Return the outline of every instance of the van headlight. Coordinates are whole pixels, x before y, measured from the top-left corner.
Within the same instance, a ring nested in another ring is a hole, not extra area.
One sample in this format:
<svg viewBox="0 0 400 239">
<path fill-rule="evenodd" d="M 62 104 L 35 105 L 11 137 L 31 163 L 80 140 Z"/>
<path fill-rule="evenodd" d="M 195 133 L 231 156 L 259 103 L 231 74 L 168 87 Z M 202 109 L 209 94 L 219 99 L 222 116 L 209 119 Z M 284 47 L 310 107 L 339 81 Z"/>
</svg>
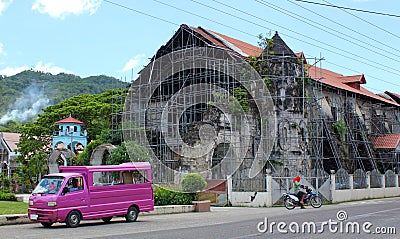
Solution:
<svg viewBox="0 0 400 239">
<path fill-rule="evenodd" d="M 48 201 L 47 206 L 57 206 L 57 202 L 49 202 Z"/>
<path fill-rule="evenodd" d="M 29 200 L 29 206 L 33 206 L 33 200 Z"/>
</svg>

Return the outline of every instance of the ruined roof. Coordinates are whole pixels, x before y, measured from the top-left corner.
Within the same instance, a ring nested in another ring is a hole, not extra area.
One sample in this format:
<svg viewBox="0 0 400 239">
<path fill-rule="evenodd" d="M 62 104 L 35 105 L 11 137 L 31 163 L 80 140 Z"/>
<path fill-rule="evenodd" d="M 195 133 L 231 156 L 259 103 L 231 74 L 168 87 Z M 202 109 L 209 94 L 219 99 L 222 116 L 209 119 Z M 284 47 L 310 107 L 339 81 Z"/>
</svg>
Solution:
<svg viewBox="0 0 400 239">
<path fill-rule="evenodd" d="M 273 47 L 270 49 L 264 49 L 264 51 L 272 51 L 274 55 L 279 55 L 292 56 L 296 56 L 296 55 L 287 45 L 282 39 L 279 35 L 278 32 L 275 32 L 274 36 L 272 37 L 273 43 Z M 268 54 L 270 53 L 268 52 L 267 52 Z"/>
<path fill-rule="evenodd" d="M 332 87 L 344 90 L 351 92 L 370 98 L 389 104 L 397 106 L 400 106 L 400 104 L 371 92 L 364 88 L 359 85 L 366 83 L 364 75 L 347 76 L 328 70 L 314 66 L 310 66 L 307 71 L 308 75 L 313 79 L 321 82 Z M 348 83 L 359 83 L 358 87 L 353 87 Z"/>
<path fill-rule="evenodd" d="M 395 149 L 399 146 L 400 142 L 400 134 L 388 134 L 386 135 L 373 136 L 371 137 L 371 141 L 373 144 L 374 148 L 379 149 Z"/>
<path fill-rule="evenodd" d="M 55 125 L 67 123 L 81 124 L 85 124 L 83 122 L 76 119 L 70 116 L 66 118 L 58 121 L 54 123 Z"/>
<path fill-rule="evenodd" d="M 351 92 L 383 102 L 391 105 L 400 106 L 400 95 L 398 98 L 399 101 L 392 100 L 378 95 L 360 86 L 362 84 L 366 84 L 365 76 L 363 74 L 350 76 L 345 76 L 339 73 L 312 66 L 308 70 L 308 75 L 315 80 L 320 80 L 326 85 Z M 265 50 L 261 48 L 242 41 L 217 32 L 205 29 L 201 27 L 193 27 L 183 24 L 179 28 L 189 31 L 198 38 L 200 38 L 208 45 L 214 46 L 225 50 L 241 57 L 256 56 L 260 56 Z M 301 52 L 295 53 L 290 49 L 277 32 L 272 38 L 274 42 L 274 47 L 269 51 L 273 51 L 275 55 L 279 55 L 296 56 L 302 60 L 306 64 L 304 53 Z M 170 41 L 171 41 L 176 37 L 175 35 Z"/>
<path fill-rule="evenodd" d="M 9 149 L 10 151 L 14 151 L 18 149 L 17 145 L 19 141 L 20 135 L 22 134 L 15 133 L 1 132 L 0 135 L 0 140 L 2 137 L 2 141 L 6 143 L 6 145 Z"/>
<path fill-rule="evenodd" d="M 207 30 L 201 27 L 191 27 L 189 28 L 193 30 L 209 41 L 212 45 L 219 47 L 238 54 L 245 57 L 252 56 L 258 56 L 262 53 L 263 49 L 259 47 L 253 45 L 231 37 L 209 30 Z"/>
<path fill-rule="evenodd" d="M 395 101 L 399 104 L 400 104 L 400 95 L 392 92 L 386 91 L 385 90 L 385 94 L 389 96 L 391 99 Z"/>
</svg>

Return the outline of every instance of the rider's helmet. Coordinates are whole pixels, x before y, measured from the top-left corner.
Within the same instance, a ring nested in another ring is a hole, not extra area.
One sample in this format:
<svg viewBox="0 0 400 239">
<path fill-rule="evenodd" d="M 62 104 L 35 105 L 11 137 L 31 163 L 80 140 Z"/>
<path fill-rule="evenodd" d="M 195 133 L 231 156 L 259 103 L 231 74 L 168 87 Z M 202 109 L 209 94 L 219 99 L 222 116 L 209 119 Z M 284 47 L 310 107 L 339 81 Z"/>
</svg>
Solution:
<svg viewBox="0 0 400 239">
<path fill-rule="evenodd" d="M 296 176 L 293 181 L 294 182 L 300 182 L 300 178 L 301 180 L 300 176 Z"/>
</svg>

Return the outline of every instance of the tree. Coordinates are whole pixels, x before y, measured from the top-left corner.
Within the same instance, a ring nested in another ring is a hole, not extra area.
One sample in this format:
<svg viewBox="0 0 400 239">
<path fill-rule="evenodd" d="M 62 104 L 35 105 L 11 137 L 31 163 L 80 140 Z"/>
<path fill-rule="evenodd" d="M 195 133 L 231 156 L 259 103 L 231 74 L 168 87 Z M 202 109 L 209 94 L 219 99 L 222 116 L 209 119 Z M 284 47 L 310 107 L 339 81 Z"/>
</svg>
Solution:
<svg viewBox="0 0 400 239">
<path fill-rule="evenodd" d="M 193 173 L 191 174 L 189 174 L 184 177 L 181 183 L 182 190 L 185 192 L 195 192 L 203 190 L 206 186 L 207 184 L 206 182 L 201 175 Z"/>
<path fill-rule="evenodd" d="M 23 127 L 18 146 L 18 152 L 21 154 L 15 159 L 20 165 L 17 171 L 18 177 L 26 184 L 35 183 L 40 180 L 41 176 L 47 173 L 47 160 L 49 153 L 49 149 L 48 147 L 51 143 L 51 139 L 48 135 L 47 128 L 42 127 L 37 125 L 33 123 L 28 123 Z"/>
<path fill-rule="evenodd" d="M 119 164 L 127 162 L 145 162 L 150 160 L 150 156 L 148 152 L 147 148 L 144 147 L 139 145 L 132 142 L 129 142 L 125 143 L 125 142 L 112 151 L 111 155 L 111 159 L 106 163 L 112 165 Z"/>
<path fill-rule="evenodd" d="M 22 132 L 18 146 L 18 151 L 22 154 L 16 159 L 21 165 L 18 170 L 18 175 L 25 184 L 35 183 L 36 181 L 31 178 L 40 179 L 41 175 L 47 173 L 47 160 L 51 151 L 51 143 L 53 132 L 56 128 L 54 122 L 71 115 L 84 122 L 88 133 L 88 141 L 90 142 L 83 153 L 74 160 L 73 164 L 78 165 L 88 165 L 90 161 L 90 157 L 93 150 L 99 145 L 103 143 L 101 140 L 97 140 L 104 129 L 108 129 L 111 125 L 111 114 L 114 109 L 117 112 L 122 111 L 123 105 L 115 103 L 114 97 L 124 97 L 127 89 L 118 89 L 113 91 L 109 90 L 104 93 L 96 95 L 87 94 L 76 96 L 52 106 L 46 107 L 43 111 L 44 113 L 39 115 L 36 121 L 25 124 L 22 128 Z"/>
<path fill-rule="evenodd" d="M 17 133 L 21 133 L 22 131 L 22 127 L 23 127 L 22 123 L 15 121 L 10 121 L 5 124 L 1 126 L 0 127 L 0 132 L 4 132 Z"/>
<path fill-rule="evenodd" d="M 76 164 L 77 165 L 89 165 L 90 163 L 90 158 L 92 154 L 96 147 L 104 143 L 100 140 L 94 140 L 90 142 L 84 150 L 84 151 L 77 155 Z"/>
</svg>

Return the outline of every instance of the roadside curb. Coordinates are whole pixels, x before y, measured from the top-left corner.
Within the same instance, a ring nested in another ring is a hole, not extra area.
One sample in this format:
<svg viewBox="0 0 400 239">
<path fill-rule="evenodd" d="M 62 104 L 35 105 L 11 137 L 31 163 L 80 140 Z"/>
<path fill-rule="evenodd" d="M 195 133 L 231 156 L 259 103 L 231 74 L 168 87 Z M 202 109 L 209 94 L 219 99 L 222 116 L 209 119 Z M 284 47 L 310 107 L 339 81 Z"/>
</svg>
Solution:
<svg viewBox="0 0 400 239">
<path fill-rule="evenodd" d="M 156 206 L 154 207 L 154 211 L 146 212 L 142 212 L 139 214 L 143 216 L 150 215 L 156 215 L 167 214 L 182 213 L 195 212 L 195 206 L 193 205 L 169 205 L 167 206 Z M 27 214 L 11 214 L 9 215 L 0 215 L 0 225 L 22 224 L 29 223 L 36 223 L 31 221 L 30 221 Z"/>
<path fill-rule="evenodd" d="M 32 222 L 29 219 L 27 214 L 11 214 L 9 215 L 0 215 L 0 225 L 21 224 L 28 223 Z"/>
</svg>

